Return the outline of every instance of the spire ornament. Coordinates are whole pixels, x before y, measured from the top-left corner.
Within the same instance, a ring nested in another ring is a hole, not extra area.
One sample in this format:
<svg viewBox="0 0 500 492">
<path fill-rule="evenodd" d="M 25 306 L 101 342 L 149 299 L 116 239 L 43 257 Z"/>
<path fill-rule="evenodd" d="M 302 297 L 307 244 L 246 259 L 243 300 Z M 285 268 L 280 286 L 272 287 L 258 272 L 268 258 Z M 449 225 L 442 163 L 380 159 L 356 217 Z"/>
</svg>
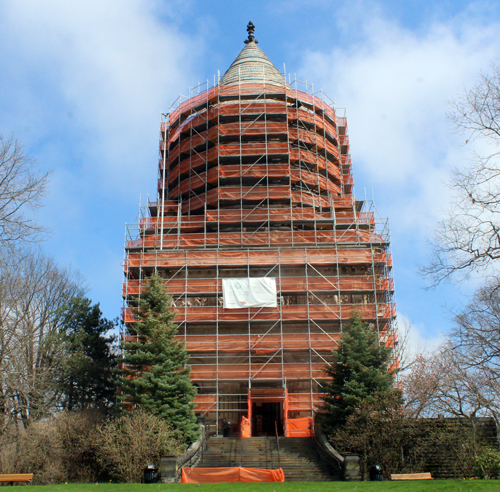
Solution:
<svg viewBox="0 0 500 492">
<path fill-rule="evenodd" d="M 258 42 L 254 37 L 255 26 L 251 20 L 247 25 L 248 39 L 243 42 L 246 44 L 247 44 L 251 42 L 255 42 L 256 45 Z"/>
</svg>

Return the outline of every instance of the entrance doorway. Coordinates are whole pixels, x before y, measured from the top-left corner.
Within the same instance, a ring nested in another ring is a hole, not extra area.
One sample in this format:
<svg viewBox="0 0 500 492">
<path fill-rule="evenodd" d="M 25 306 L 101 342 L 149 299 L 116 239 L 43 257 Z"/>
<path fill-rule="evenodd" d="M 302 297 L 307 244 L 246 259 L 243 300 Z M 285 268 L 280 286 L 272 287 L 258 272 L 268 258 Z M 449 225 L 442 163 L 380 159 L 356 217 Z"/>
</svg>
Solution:
<svg viewBox="0 0 500 492">
<path fill-rule="evenodd" d="M 275 435 L 277 425 L 278 433 L 279 435 L 283 435 L 283 422 L 282 420 L 283 406 L 282 402 L 269 402 L 264 401 L 260 402 L 252 402 L 252 434 L 255 436 L 264 436 Z"/>
</svg>

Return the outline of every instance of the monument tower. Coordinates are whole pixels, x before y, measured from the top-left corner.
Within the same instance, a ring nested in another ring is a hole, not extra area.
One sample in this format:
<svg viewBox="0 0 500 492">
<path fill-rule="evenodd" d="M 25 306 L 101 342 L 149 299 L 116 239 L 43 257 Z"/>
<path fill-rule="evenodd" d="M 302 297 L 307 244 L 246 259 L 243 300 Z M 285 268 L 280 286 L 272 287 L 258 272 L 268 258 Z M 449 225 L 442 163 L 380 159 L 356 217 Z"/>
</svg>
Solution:
<svg viewBox="0 0 500 492">
<path fill-rule="evenodd" d="M 250 21 L 244 47 L 222 78 L 200 85 L 176 101 L 161 122 L 157 199 L 141 209 L 139 224 L 126 227 L 123 322 L 130 323 L 134 318 L 129 306 L 140 293 L 145 278 L 158 271 L 173 299 L 180 336 L 190 353 L 191 377 L 198 389 L 196 412 L 219 431 L 227 421 L 245 437 L 278 432 L 286 436 L 309 436 L 312 431 L 312 418 L 320 401 L 325 375 L 322 369 L 328 362 L 354 309 L 379 333 L 381 341 L 392 347 L 396 342 L 395 309 L 391 259 L 387 223 L 375 216 L 371 202 L 354 199 L 346 117 L 339 116 L 323 91 L 316 92 L 311 84 L 285 79 L 260 48 Z"/>
</svg>

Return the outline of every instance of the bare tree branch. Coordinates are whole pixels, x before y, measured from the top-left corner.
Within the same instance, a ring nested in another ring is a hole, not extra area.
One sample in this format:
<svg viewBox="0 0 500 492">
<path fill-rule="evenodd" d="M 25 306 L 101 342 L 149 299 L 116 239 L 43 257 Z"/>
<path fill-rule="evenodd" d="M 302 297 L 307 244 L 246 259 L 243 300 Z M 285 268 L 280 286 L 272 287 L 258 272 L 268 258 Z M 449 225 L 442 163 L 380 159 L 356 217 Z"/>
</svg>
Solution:
<svg viewBox="0 0 500 492">
<path fill-rule="evenodd" d="M 26 427 L 31 420 L 41 418 L 54 408 L 57 403 L 58 394 L 54 390 L 54 382 L 59 373 L 62 348 L 53 335 L 57 332 L 61 319 L 58 310 L 71 296 L 82 294 L 81 279 L 78 274 L 68 269 L 59 268 L 52 259 L 35 249 L 31 254 L 24 253 L 18 261 L 3 267 L 0 273 L 0 372 L 2 376 L 0 380 L 0 436 L 7 426 L 18 429 L 20 424 Z"/>
<path fill-rule="evenodd" d="M 421 268 L 421 274 L 431 281 L 431 286 L 435 286 L 444 279 L 455 277 L 462 279 L 473 271 L 483 272 L 495 266 L 500 258 L 500 152 L 493 152 L 486 156 L 472 150 L 470 165 L 453 170 L 450 185 L 454 192 L 452 203 L 447 212 L 445 217 L 437 227 L 432 245 L 433 250 L 429 264 Z M 451 102 L 452 110 L 448 116 L 457 130 L 467 137 L 466 143 L 471 141 L 486 142 L 494 147 L 500 147 L 500 63 L 492 66 L 491 74 L 481 74 L 478 82 L 471 90 L 465 90 L 461 97 Z"/>
<path fill-rule="evenodd" d="M 463 417 L 470 421 L 473 425 L 477 417 L 492 416 L 498 420 L 498 384 L 491 374 L 484 372 L 482 367 L 471 365 L 461 352 L 456 350 L 449 342 L 434 353 L 426 356 L 420 355 L 407 373 L 400 378 L 405 397 L 407 414 L 413 417 L 435 417 L 444 416 Z"/>
<path fill-rule="evenodd" d="M 41 205 L 41 200 L 46 192 L 48 173 L 38 173 L 35 169 L 36 162 L 24 153 L 22 145 L 12 137 L 5 140 L 0 134 L 0 249 L 11 252 L 19 245 L 40 240 L 47 231 L 36 222 L 32 215 Z"/>
<path fill-rule="evenodd" d="M 472 422 L 477 416 L 491 416 L 500 424 L 500 278 L 495 278 L 486 283 L 471 297 L 470 302 L 459 311 L 454 313 L 454 325 L 446 342 L 432 355 L 419 355 L 412 365 L 400 377 L 409 414 L 415 416 L 435 416 L 440 415 L 466 417 Z"/>
</svg>

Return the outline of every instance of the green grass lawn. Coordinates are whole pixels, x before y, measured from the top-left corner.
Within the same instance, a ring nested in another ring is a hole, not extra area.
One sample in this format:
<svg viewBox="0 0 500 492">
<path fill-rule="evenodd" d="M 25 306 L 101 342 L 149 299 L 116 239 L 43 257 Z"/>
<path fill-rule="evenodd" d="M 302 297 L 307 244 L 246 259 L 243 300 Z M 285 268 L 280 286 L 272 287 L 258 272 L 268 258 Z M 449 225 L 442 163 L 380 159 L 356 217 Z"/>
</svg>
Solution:
<svg viewBox="0 0 500 492">
<path fill-rule="evenodd" d="M 326 492 L 330 491 L 349 492 L 393 491 L 410 492 L 465 492 L 500 491 L 500 481 L 494 480 L 434 480 L 430 481 L 384 482 L 301 482 L 279 483 L 239 483 L 217 484 L 202 484 L 198 486 L 193 484 L 110 484 L 106 483 L 92 484 L 76 484 L 41 486 L 30 486 L 29 491 L 34 492 L 130 492 L 162 491 L 181 492 L 301 492 Z"/>
</svg>

